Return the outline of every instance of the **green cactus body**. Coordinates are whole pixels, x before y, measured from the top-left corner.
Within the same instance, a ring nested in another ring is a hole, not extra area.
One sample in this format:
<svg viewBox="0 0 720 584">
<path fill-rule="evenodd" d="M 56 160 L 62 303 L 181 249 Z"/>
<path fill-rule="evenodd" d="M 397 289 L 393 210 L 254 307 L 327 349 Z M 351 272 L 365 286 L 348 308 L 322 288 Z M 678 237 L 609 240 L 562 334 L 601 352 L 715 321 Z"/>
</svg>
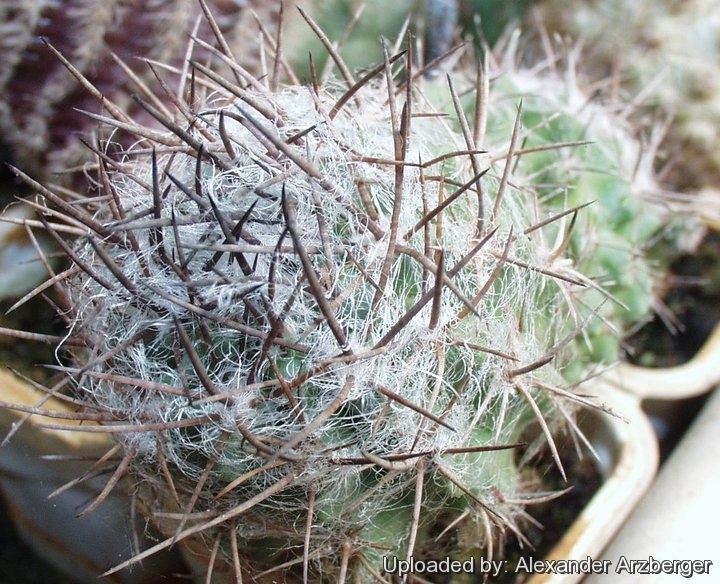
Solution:
<svg viewBox="0 0 720 584">
<path fill-rule="evenodd" d="M 518 100 L 522 99 L 523 132 L 519 149 L 526 152 L 517 161 L 515 183 L 518 189 L 532 188 L 541 204 L 537 207 L 538 219 L 570 209 L 582 209 L 573 220 L 572 232 L 568 233 L 569 221 L 551 224 L 544 234 L 550 262 L 558 272 L 583 280 L 588 285 L 574 304 L 567 306 L 575 318 L 559 322 L 569 326 L 585 323 L 572 348 L 563 373 L 566 379 L 580 379 L 593 366 L 613 364 L 621 352 L 623 333 L 650 318 L 657 303 L 658 282 L 667 269 L 667 261 L 653 255 L 653 247 L 667 239 L 676 249 L 698 226 L 683 206 L 667 196 L 653 176 L 654 148 L 636 139 L 637 130 L 601 102 L 590 100 L 579 85 L 572 63 L 564 73 L 560 62 L 539 74 L 536 70 L 508 68 L 499 70 L 491 85 L 487 137 L 510 135 L 516 114 Z M 553 257 L 562 246 L 567 246 L 559 256 Z"/>
<path fill-rule="evenodd" d="M 615 302 L 589 276 L 626 276 L 634 254 L 605 253 L 605 232 L 625 228 L 619 248 L 628 251 L 662 223 L 648 214 L 639 228 L 625 219 L 642 204 L 623 173 L 627 148 L 636 148 L 629 135 L 600 137 L 592 123 L 606 130 L 613 121 L 575 111 L 501 75 L 492 85 L 487 130 L 480 144 L 460 133 L 459 114 L 441 104 L 445 85 L 386 86 L 396 72 L 388 69 L 346 93 L 342 86 L 263 88 L 220 87 L 199 108 L 172 120 L 156 114 L 173 132 L 152 143 L 144 139 L 101 177 L 103 201 L 88 198 L 79 220 L 89 231 L 71 251 L 76 268 L 63 282 L 73 304 L 72 336 L 85 340 L 87 351 L 75 351 L 79 398 L 116 433 L 145 509 L 169 536 L 153 550 L 200 536 L 208 550 L 215 546 L 250 577 L 298 579 L 373 581 L 385 556 L 436 554 L 462 557 L 492 545 L 497 531 L 520 532 L 521 499 L 531 497 L 513 446 L 538 422 L 557 457 L 551 435 L 576 406 L 567 382 L 577 380 L 596 360 L 595 312 L 603 328 L 619 314 Z M 526 135 L 509 158 L 508 145 L 521 96 Z M 647 310 L 646 266 L 632 285 L 639 313 Z M 558 79 L 545 69 L 533 72 L 556 86 Z M 552 146 L 591 138 L 596 145 Z M 456 85 L 476 83 L 455 70 Z M 604 208 L 609 196 L 619 201 L 611 210 Z M 583 227 L 569 230 L 575 213 Z M 616 357 L 617 343 L 604 350 Z M 573 210 L 591 199 L 595 206 Z"/>
<path fill-rule="evenodd" d="M 680 156 L 683 162 L 673 178 L 680 189 L 695 188 L 709 184 L 715 185 L 720 162 L 716 149 L 720 111 L 718 68 L 720 29 L 720 4 L 715 0 L 663 1 L 651 3 L 628 2 L 624 0 L 586 2 L 569 10 L 567 3 L 545 0 L 538 4 L 536 13 L 548 30 L 574 38 L 583 45 L 585 66 L 603 78 L 614 68 L 622 90 L 635 97 L 636 101 L 653 108 L 658 116 L 674 118 L 667 141 L 669 156 Z"/>
</svg>

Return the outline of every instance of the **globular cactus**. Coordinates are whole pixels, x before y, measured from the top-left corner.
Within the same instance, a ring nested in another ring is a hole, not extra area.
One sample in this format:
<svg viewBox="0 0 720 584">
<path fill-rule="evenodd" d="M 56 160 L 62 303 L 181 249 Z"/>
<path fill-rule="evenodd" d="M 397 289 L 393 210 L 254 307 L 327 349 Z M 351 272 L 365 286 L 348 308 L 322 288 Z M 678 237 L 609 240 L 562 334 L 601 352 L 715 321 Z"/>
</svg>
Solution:
<svg viewBox="0 0 720 584">
<path fill-rule="evenodd" d="M 608 111 L 588 105 L 570 74 L 545 66 L 518 68 L 509 49 L 475 78 L 475 66 L 456 66 L 448 81 L 422 82 L 406 57 L 386 55 L 385 62 L 357 79 L 346 70 L 344 80 L 285 86 L 246 75 L 237 83 L 196 62 L 197 99 L 170 115 L 145 102 L 145 109 L 169 129 L 165 135 L 136 128 L 140 141 L 118 161 L 99 152 L 97 191 L 67 204 L 61 195 L 30 181 L 54 209 L 44 220 L 74 264 L 58 281 L 68 299 L 72 364 L 65 369 L 78 386 L 70 399 L 96 427 L 117 437 L 123 455 L 107 488 L 127 476 L 145 511 L 169 538 L 134 559 L 181 542 L 190 555 L 240 578 L 298 581 L 383 581 L 384 558 L 469 558 L 481 549 L 492 550 L 508 531 L 522 537 L 523 506 L 546 495 L 536 491 L 515 449 L 535 431 L 561 465 L 553 435 L 571 430 L 574 406 L 592 404 L 574 384 L 598 361 L 593 348 L 603 335 L 590 328 L 594 320 L 618 328 L 621 287 L 610 272 L 639 261 L 636 296 L 649 293 L 637 244 L 666 225 L 624 170 L 628 153 L 640 155 L 639 146 Z M 64 231 L 80 236 L 73 245 L 62 242 Z M 643 213 L 635 227 L 629 214 Z"/>
<path fill-rule="evenodd" d="M 505 193 L 494 177 L 479 178 L 485 168 L 455 131 L 410 89 L 398 97 L 379 77 L 353 92 L 290 86 L 274 92 L 235 88 L 203 104 L 192 132 L 134 151 L 103 179 L 113 200 L 108 211 L 90 210 L 79 219 L 91 230 L 71 252 L 78 269 L 65 283 L 74 311 L 72 333 L 91 348 L 77 355 L 78 394 L 119 438 L 143 501 L 170 537 L 176 528 L 181 538 L 206 532 L 208 550 L 216 539 L 226 555 L 237 548 L 239 570 L 252 574 L 284 569 L 334 580 L 347 571 L 367 580 L 382 569 L 381 556 L 419 554 L 425 542 L 453 526 L 471 546 L 489 545 L 496 529 L 515 530 L 522 490 L 512 448 L 536 417 L 550 430 L 562 409 L 544 388 L 563 383 L 551 361 L 559 339 L 534 320 L 567 319 L 566 301 L 582 283 L 541 273 L 542 228 L 537 226 L 535 193 Z M 437 544 L 448 553 L 466 545 L 449 532 Z M 170 508 L 178 521 L 166 519 Z"/>
</svg>

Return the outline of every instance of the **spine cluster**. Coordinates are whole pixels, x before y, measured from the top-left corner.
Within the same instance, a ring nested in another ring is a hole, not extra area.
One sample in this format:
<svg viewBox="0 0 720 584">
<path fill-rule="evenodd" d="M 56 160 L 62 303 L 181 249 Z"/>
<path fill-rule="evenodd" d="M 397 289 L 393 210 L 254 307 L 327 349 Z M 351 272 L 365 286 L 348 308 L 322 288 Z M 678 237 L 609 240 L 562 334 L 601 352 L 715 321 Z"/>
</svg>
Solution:
<svg viewBox="0 0 720 584">
<path fill-rule="evenodd" d="M 578 405 L 591 406 L 578 383 L 596 366 L 617 359 L 621 328 L 650 312 L 652 269 L 641 250 L 645 241 L 667 231 L 669 221 L 651 174 L 651 159 L 620 119 L 582 93 L 572 67 L 563 68 L 554 57 L 530 69 L 516 65 L 514 47 L 486 57 L 484 69 L 458 61 L 446 79 L 427 81 L 403 51 L 357 76 L 342 66 L 343 80 L 321 79 L 284 85 L 273 76 L 258 79 L 217 51 L 234 74 L 227 76 L 192 58 L 192 76 L 179 75 L 192 101 L 136 100 L 156 129 L 116 117 L 93 117 L 138 137 L 132 149 L 107 143 L 98 148 L 95 190 L 73 199 L 32 182 L 52 208 L 42 220 L 73 263 L 57 280 L 68 301 L 71 402 L 116 437 L 122 454 L 109 485 L 130 476 L 131 489 L 167 538 L 132 561 L 179 542 L 206 556 L 210 571 L 220 558 L 240 577 L 317 581 L 378 581 L 384 556 L 421 560 L 491 550 L 506 532 L 522 537 L 523 507 L 547 497 L 535 488 L 521 456 L 545 443 L 562 471 L 555 436 L 573 431 L 572 415 Z"/>
</svg>

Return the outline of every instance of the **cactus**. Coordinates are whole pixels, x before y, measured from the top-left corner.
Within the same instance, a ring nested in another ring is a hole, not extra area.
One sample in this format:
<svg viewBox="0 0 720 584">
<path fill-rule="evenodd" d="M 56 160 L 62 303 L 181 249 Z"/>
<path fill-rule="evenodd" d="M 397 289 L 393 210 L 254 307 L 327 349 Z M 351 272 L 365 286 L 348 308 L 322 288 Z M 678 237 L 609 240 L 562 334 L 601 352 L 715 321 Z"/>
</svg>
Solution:
<svg viewBox="0 0 720 584">
<path fill-rule="evenodd" d="M 73 203 L 18 171 L 51 206 L 43 220 L 73 263 L 57 280 L 67 301 L 71 363 L 64 368 L 77 387 L 69 399 L 92 425 L 86 430 L 112 433 L 123 454 L 103 494 L 127 476 L 146 513 L 168 537 L 132 561 L 180 542 L 212 568 L 218 559 L 237 577 L 323 581 L 375 581 L 390 556 L 402 559 L 468 558 L 479 550 L 492 551 L 507 532 L 522 536 L 524 506 L 548 495 L 535 490 L 516 448 L 525 440 L 547 444 L 562 470 L 554 435 L 575 430 L 571 418 L 577 405 L 593 406 L 576 385 L 595 364 L 617 358 L 618 334 L 627 305 L 634 320 L 649 311 L 649 268 L 636 246 L 667 226 L 661 209 L 642 197 L 642 188 L 655 187 L 646 164 L 640 176 L 627 170 L 628 152 L 640 156 L 640 146 L 610 111 L 587 102 L 571 73 L 545 64 L 529 69 L 517 67 L 513 49 L 502 49 L 476 79 L 473 65 L 457 63 L 447 82 L 418 80 L 409 57 L 385 54 L 385 62 L 357 79 L 346 69 L 344 83 L 322 79 L 309 86 L 285 85 L 243 73 L 237 83 L 196 62 L 195 103 L 181 103 L 173 115 L 141 99 L 144 109 L 169 130 L 163 134 L 135 126 L 139 141 L 118 161 L 98 150 L 97 192 L 77 196 Z M 613 271 L 629 272 L 639 275 L 626 296 Z M 598 354 L 597 344 L 610 335 L 612 346 Z M 79 237 L 72 245 L 63 241 L 65 232 Z M 128 127 L 108 116 L 108 126 Z"/>
<path fill-rule="evenodd" d="M 536 16 L 551 33 L 560 33 L 582 43 L 588 71 L 592 68 L 601 79 L 613 70 L 622 91 L 632 96 L 636 103 L 649 106 L 663 116 L 673 116 L 666 147 L 670 163 L 676 158 L 683 160 L 671 175 L 679 190 L 697 189 L 708 184 L 716 185 L 720 160 L 716 148 L 720 111 L 718 58 L 720 54 L 720 4 L 715 0 L 666 0 L 652 3 L 592 1 L 568 9 L 567 3 L 544 0 L 537 6 Z"/>
<path fill-rule="evenodd" d="M 52 174 L 63 172 L 87 160 L 89 151 L 76 140 L 79 133 L 88 141 L 97 124 L 77 110 L 98 111 L 98 98 L 83 88 L 47 45 L 54 47 L 69 60 L 77 71 L 91 80 L 100 94 L 133 116 L 143 111 L 131 108 L 130 94 L 141 92 L 143 86 L 162 92 L 153 71 L 142 60 L 173 66 L 181 65 L 190 36 L 195 34 L 201 42 L 214 42 L 215 34 L 204 22 L 198 30 L 193 29 L 203 12 L 197 0 L 152 0 L 143 4 L 142 9 L 135 3 L 122 0 L 6 0 L 0 6 L 0 117 L 1 145 L 7 149 L 12 163 L 47 180 L 59 180 Z M 247 49 L 247 40 L 258 36 L 252 9 L 266 22 L 276 18 L 280 2 L 272 0 L 254 3 L 223 0 L 208 0 L 208 4 L 215 14 L 217 23 L 244 66 L 257 68 L 258 52 Z M 197 43 L 194 57 L 201 58 L 202 47 Z M 136 77 L 133 82 L 125 69 L 132 71 Z"/>
<path fill-rule="evenodd" d="M 576 369 L 573 375 L 566 369 L 566 377 L 576 379 L 587 373 L 589 367 L 612 364 L 627 348 L 623 341 L 625 334 L 647 322 L 656 313 L 664 314 L 661 297 L 670 259 L 679 249 L 691 250 L 702 230 L 687 201 L 664 189 L 654 176 L 658 147 L 664 137 L 665 125 L 636 128 L 618 104 L 589 98 L 571 52 L 565 61 L 550 53 L 544 62 L 548 70 L 538 75 L 539 64 L 533 68 L 515 67 L 507 62 L 499 64 L 502 72 L 491 86 L 488 124 L 492 131 L 509 132 L 514 122 L 516 96 L 523 96 L 523 125 L 528 128 L 523 147 L 530 150 L 549 144 L 575 141 L 583 144 L 523 156 L 518 163 L 516 172 L 531 182 L 546 211 L 559 212 L 565 205 L 574 208 L 589 205 L 588 210 L 578 214 L 573 231 L 562 243 L 568 246 L 565 261 L 569 267 L 592 278 L 576 309 L 578 319 L 588 320 L 593 312 L 597 316 L 584 327 L 582 341 L 576 344 L 570 367 Z M 502 55 L 514 55 L 518 36 L 509 35 L 498 51 Z"/>
</svg>

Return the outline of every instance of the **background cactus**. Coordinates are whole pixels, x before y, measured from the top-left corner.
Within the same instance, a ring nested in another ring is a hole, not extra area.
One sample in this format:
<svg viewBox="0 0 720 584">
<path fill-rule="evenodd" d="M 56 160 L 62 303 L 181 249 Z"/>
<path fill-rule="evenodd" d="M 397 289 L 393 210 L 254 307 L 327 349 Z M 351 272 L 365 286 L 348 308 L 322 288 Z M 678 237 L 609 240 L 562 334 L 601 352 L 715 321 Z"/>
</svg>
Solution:
<svg viewBox="0 0 720 584">
<path fill-rule="evenodd" d="M 487 70 L 476 80 L 473 66 L 456 65 L 451 84 L 418 82 L 405 58 L 392 58 L 369 75 L 315 87 L 281 86 L 245 75 L 237 84 L 196 63 L 195 100 L 170 114 L 146 103 L 145 111 L 170 130 L 164 136 L 136 126 L 140 141 L 118 161 L 99 155 L 98 193 L 81 194 L 70 207 L 60 195 L 24 177 L 56 210 L 44 220 L 74 263 L 59 281 L 68 301 L 71 337 L 87 348 L 69 348 L 73 362 L 65 369 L 78 386 L 69 400 L 119 440 L 123 453 L 107 488 L 128 476 L 147 513 L 169 536 L 155 551 L 181 540 L 211 563 L 217 554 L 236 574 L 338 581 L 351 577 L 369 581 L 382 570 L 382 556 L 465 557 L 480 547 L 491 548 L 503 532 L 522 534 L 522 509 L 530 500 L 544 498 L 518 462 L 515 446 L 537 425 L 559 464 L 553 432 L 572 431 L 572 409 L 589 401 L 575 393 L 576 383 L 595 364 L 616 359 L 618 341 L 598 353 L 598 341 L 608 335 L 591 327 L 595 319 L 614 333 L 649 311 L 651 273 L 637 244 L 665 230 L 668 221 L 654 197 L 658 193 L 647 164 L 625 165 L 644 158 L 631 132 L 608 110 L 587 101 L 570 67 L 559 67 L 552 56 L 531 68 L 519 67 L 513 46 L 487 58 Z M 619 272 L 638 275 L 627 290 L 613 279 Z M 60 242 L 67 231 L 80 237 L 72 247 Z M 637 226 L 626 216 L 628 207 L 643 216 Z"/>
<path fill-rule="evenodd" d="M 589 319 L 594 312 L 597 317 L 588 323 L 571 359 L 579 376 L 593 365 L 613 363 L 626 348 L 623 336 L 657 314 L 671 319 L 661 301 L 670 258 L 681 249 L 692 250 L 703 232 L 698 220 L 691 216 L 689 202 L 664 189 L 655 177 L 657 150 L 667 128 L 663 125 L 637 126 L 621 103 L 589 97 L 595 86 L 589 86 L 575 59 L 577 53 L 550 53 L 531 68 L 512 65 L 520 60 L 514 47 L 520 38 L 509 34 L 495 51 L 505 59 L 499 63 L 496 78 L 491 84 L 488 131 L 509 131 L 514 121 L 516 96 L 522 96 L 524 125 L 523 148 L 530 150 L 549 144 L 577 141 L 583 144 L 537 152 L 519 159 L 516 172 L 521 177 L 526 175 L 546 208 L 557 212 L 565 206 L 573 208 L 589 205 L 587 211 L 578 213 L 573 232 L 563 242 L 572 261 L 567 267 L 592 278 L 577 309 L 579 319 Z"/>
<path fill-rule="evenodd" d="M 566 35 L 583 46 L 583 57 L 589 71 L 593 70 L 596 76 L 605 77 L 614 72 L 617 79 L 616 88 L 631 96 L 638 105 L 648 106 L 663 116 L 673 116 L 666 147 L 665 158 L 672 162 L 679 159 L 669 176 L 679 190 L 695 189 L 709 185 L 716 186 L 720 159 L 716 150 L 720 113 L 718 62 L 720 42 L 720 4 L 717 0 L 663 1 L 650 4 L 642 4 L 620 0 L 609 2 L 590 1 L 570 8 L 567 3 L 543 0 L 534 10 L 535 17 L 551 32 Z"/>
<path fill-rule="evenodd" d="M 200 30 L 193 30 L 203 12 L 198 0 L 153 0 L 142 3 L 119 0 L 9 0 L 0 4 L 0 142 L 12 162 L 37 176 L 58 181 L 53 173 L 62 173 L 88 159 L 88 152 L 77 139 L 79 134 L 89 140 L 97 124 L 77 109 L 98 112 L 99 100 L 83 88 L 46 44 L 52 45 L 95 85 L 99 93 L 119 106 L 130 116 L 141 113 L 140 109 L 131 107 L 131 95 L 140 91 L 137 79 L 156 91 L 162 91 L 154 73 L 143 60 L 174 66 L 181 65 L 190 36 L 196 34 L 201 41 L 215 43 L 214 33 L 202 20 Z M 230 0 L 207 0 L 218 25 L 241 62 L 250 68 L 258 66 L 259 53 L 247 46 L 260 46 L 255 40 L 260 34 L 253 12 L 269 24 L 276 18 L 280 3 L 272 0 L 261 2 L 237 2 Z M 196 45 L 195 58 L 202 58 L 203 49 Z M 134 72 L 138 78 L 133 82 L 124 67 Z"/>
</svg>

